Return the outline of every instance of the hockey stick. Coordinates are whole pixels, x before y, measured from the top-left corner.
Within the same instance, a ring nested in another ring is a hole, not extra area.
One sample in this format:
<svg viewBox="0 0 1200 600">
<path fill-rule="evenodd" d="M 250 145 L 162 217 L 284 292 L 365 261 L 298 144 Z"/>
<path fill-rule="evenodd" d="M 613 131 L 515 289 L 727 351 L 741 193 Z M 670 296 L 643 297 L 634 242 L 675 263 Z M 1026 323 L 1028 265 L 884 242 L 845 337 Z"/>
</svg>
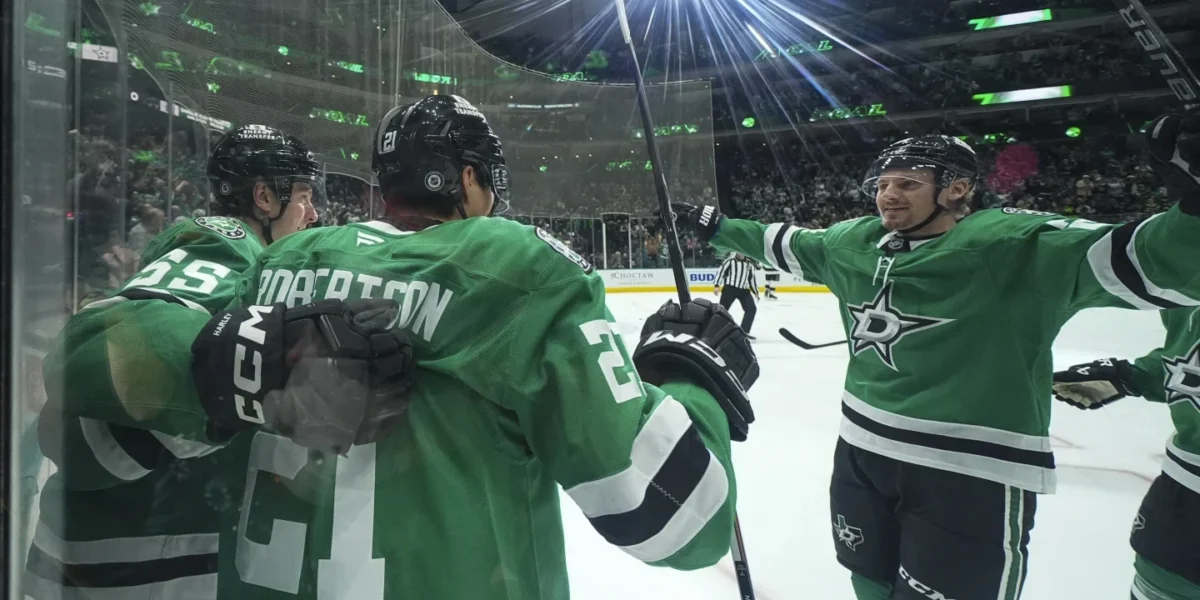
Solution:
<svg viewBox="0 0 1200 600">
<path fill-rule="evenodd" d="M 638 104 L 652 168 L 653 175 L 664 231 L 664 240 L 667 245 L 676 287 L 681 304 L 692 301 L 683 266 L 682 252 L 676 229 L 664 172 L 655 137 L 654 128 L 644 81 L 631 34 L 624 0 L 615 0 L 620 28 L 624 39 L 629 48 L 633 63 Z M 755 597 L 740 528 L 740 520 L 735 513 L 731 549 L 741 600 L 754 600 Z"/>
<path fill-rule="evenodd" d="M 779 334 L 791 343 L 807 350 L 836 346 L 847 343 L 847 341 L 845 340 L 820 344 L 811 344 L 799 339 L 785 328 L 779 328 Z"/>
<path fill-rule="evenodd" d="M 1161 66 L 1159 72 L 1163 75 L 1172 91 L 1187 109 L 1200 105 L 1200 82 L 1139 0 L 1113 0 L 1122 18 L 1152 62 Z"/>
</svg>

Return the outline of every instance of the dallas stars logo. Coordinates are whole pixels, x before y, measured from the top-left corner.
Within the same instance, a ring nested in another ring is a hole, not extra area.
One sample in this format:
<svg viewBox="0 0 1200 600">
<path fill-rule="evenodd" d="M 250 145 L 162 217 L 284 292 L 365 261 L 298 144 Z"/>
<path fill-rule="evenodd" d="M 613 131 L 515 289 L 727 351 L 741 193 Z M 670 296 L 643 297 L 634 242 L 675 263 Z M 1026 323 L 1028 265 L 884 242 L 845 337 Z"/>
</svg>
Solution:
<svg viewBox="0 0 1200 600">
<path fill-rule="evenodd" d="M 1171 358 L 1163 357 L 1166 374 L 1164 386 L 1167 391 L 1167 401 L 1169 405 L 1178 402 L 1190 402 L 1196 409 L 1200 411 L 1200 344 L 1196 344 L 1185 356 Z"/>
<path fill-rule="evenodd" d="M 851 332 L 852 350 L 855 355 L 872 348 L 884 363 L 894 370 L 898 370 L 894 362 L 893 347 L 907 335 L 935 327 L 954 320 L 907 314 L 893 307 L 892 296 L 893 282 L 888 281 L 880 290 L 872 301 L 855 306 L 847 304 L 847 310 L 855 322 Z"/>
<path fill-rule="evenodd" d="M 861 544 L 865 539 L 860 528 L 849 526 L 846 522 L 844 516 L 839 514 L 836 521 L 833 526 L 839 542 L 843 543 L 854 552 L 856 549 L 857 545 Z"/>
</svg>

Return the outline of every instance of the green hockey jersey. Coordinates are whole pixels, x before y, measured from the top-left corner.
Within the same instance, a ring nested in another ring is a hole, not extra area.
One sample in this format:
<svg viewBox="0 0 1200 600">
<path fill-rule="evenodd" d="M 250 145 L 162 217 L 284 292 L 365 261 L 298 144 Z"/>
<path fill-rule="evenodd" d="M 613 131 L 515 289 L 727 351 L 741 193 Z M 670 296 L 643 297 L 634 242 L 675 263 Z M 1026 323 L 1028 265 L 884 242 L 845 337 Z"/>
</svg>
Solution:
<svg viewBox="0 0 1200 600">
<path fill-rule="evenodd" d="M 719 405 L 703 389 L 683 382 L 656 387 L 640 381 L 605 302 L 604 283 L 587 262 L 544 231 L 499 218 L 471 218 L 409 233 L 377 221 L 301 232 L 271 245 L 245 279 L 242 303 L 299 305 L 323 299 L 394 298 L 401 306 L 400 325 L 411 334 L 420 371 L 403 426 L 378 443 L 356 446 L 344 457 L 315 455 L 270 432 L 253 434 L 239 525 L 233 535 L 221 536 L 221 598 L 388 600 L 423 598 L 487 600 L 561 600 L 569 596 L 558 490 L 560 484 L 603 537 L 643 562 L 683 569 L 711 566 L 728 551 L 732 531 L 735 491 L 727 421 Z"/>
<path fill-rule="evenodd" d="M 1147 399 L 1168 404 L 1176 432 L 1168 442 L 1163 465 L 1164 473 L 1195 492 L 1200 494 L 1200 310 L 1192 307 L 1161 311 L 1161 318 L 1167 332 L 1163 346 L 1134 361 L 1132 376 L 1135 388 Z"/>
<path fill-rule="evenodd" d="M 213 312 L 226 308 L 234 299 L 239 276 L 263 249 L 255 233 L 238 220 L 224 217 L 205 217 L 176 225 L 154 238 L 143 255 L 144 268 L 110 298 L 91 304 L 70 319 L 45 360 L 44 375 L 49 401 L 40 418 L 40 447 L 59 469 L 48 481 L 41 497 L 41 512 L 27 566 L 26 595 L 36 599 L 62 597 L 208 599 L 215 598 L 219 517 L 237 508 L 233 488 L 239 489 L 245 461 L 220 451 L 204 437 L 206 417 L 195 396 L 191 373 L 191 343 Z M 239 475 L 231 481 L 221 478 L 227 472 Z"/>
<path fill-rule="evenodd" d="M 851 348 L 843 396 L 840 436 L 852 445 L 900 460 L 988 479 L 1035 492 L 1051 493 L 1056 485 L 1049 433 L 1052 366 L 1051 345 L 1062 325 L 1081 309 L 1104 306 L 1147 309 L 1200 305 L 1200 283 L 1194 257 L 1200 255 L 1200 219 L 1173 209 L 1144 221 L 1117 226 L 1010 208 L 976 212 L 939 237 L 913 241 L 888 232 L 876 216 L 838 223 L 826 230 L 807 230 L 787 225 L 725 219 L 711 242 L 715 248 L 744 253 L 803 279 L 825 284 L 840 301 L 840 316 Z"/>
</svg>

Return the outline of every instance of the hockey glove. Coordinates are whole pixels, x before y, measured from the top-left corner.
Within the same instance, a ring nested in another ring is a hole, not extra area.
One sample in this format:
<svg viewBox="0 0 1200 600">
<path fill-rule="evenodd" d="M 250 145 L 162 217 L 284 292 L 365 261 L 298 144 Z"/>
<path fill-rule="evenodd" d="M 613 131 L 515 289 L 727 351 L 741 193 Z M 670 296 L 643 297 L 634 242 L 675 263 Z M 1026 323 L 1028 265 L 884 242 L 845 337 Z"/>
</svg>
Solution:
<svg viewBox="0 0 1200 600">
<path fill-rule="evenodd" d="M 708 241 L 715 235 L 724 216 L 720 214 L 718 207 L 709 205 L 702 206 L 676 202 L 671 204 L 671 208 L 676 224 L 695 231 L 702 240 Z"/>
<path fill-rule="evenodd" d="M 209 416 L 208 437 L 219 442 L 255 425 L 262 425 L 306 447 L 345 455 L 353 444 L 366 444 L 385 437 L 399 423 L 408 405 L 415 372 L 411 341 L 403 331 L 395 328 L 399 308 L 394 300 L 326 300 L 292 309 L 280 304 L 235 309 L 215 314 L 193 343 L 193 375 L 199 398 Z"/>
<path fill-rule="evenodd" d="M 759 377 L 758 360 L 744 332 L 722 306 L 701 298 L 697 298 L 682 306 L 670 300 L 647 319 L 641 333 L 641 339 L 633 355 L 633 362 L 643 380 L 656 386 L 678 377 L 704 387 L 719 403 L 729 420 L 731 440 L 743 442 L 746 438 L 749 424 L 755 420 L 746 392 Z"/>
<path fill-rule="evenodd" d="M 1080 409 L 1098 409 L 1127 396 L 1136 396 L 1140 395 L 1132 383 L 1131 376 L 1132 367 L 1128 361 L 1112 358 L 1108 358 L 1073 366 L 1064 371 L 1054 372 L 1052 388 L 1055 398 Z"/>
<path fill-rule="evenodd" d="M 1147 127 L 1145 136 L 1151 165 L 1166 183 L 1171 196 L 1179 201 L 1181 210 L 1195 216 L 1200 216 L 1200 108 L 1194 108 L 1182 114 L 1169 114 L 1158 117 Z"/>
</svg>

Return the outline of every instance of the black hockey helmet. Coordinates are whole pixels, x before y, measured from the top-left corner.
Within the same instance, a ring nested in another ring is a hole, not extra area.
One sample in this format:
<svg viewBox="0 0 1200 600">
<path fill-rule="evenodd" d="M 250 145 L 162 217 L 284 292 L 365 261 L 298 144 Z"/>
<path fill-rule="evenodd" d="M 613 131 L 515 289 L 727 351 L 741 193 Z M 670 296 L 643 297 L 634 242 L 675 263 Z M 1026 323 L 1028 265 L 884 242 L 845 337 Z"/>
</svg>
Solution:
<svg viewBox="0 0 1200 600">
<path fill-rule="evenodd" d="M 271 223 L 282 216 L 290 201 L 293 185 L 299 181 L 311 185 L 314 204 L 320 210 L 325 193 L 323 166 L 303 142 L 272 127 L 261 125 L 247 125 L 236 128 L 224 136 L 213 149 L 209 157 L 206 174 L 216 200 L 217 214 L 247 218 L 254 218 L 252 193 L 256 183 L 260 181 L 267 185 L 279 200 L 281 207 L 278 215 L 260 217 L 267 243 L 272 243 Z"/>
<path fill-rule="evenodd" d="M 944 135 L 923 135 L 898 141 L 886 148 L 871 165 L 861 185 L 862 192 L 872 198 L 876 198 L 878 181 L 885 171 L 918 171 L 924 169 L 932 170 L 936 198 L 940 191 L 948 187 L 956 180 L 967 179 L 973 191 L 979 179 L 979 167 L 975 152 L 969 145 L 958 138 Z M 920 223 L 900 232 L 907 233 L 924 227 L 947 208 L 936 202 L 934 209 L 928 217 Z"/>
<path fill-rule="evenodd" d="M 440 214 L 452 209 L 464 216 L 461 173 L 468 164 L 480 174 L 483 183 L 495 193 L 492 214 L 506 211 L 509 203 L 509 174 L 504 158 L 500 138 L 496 136 L 483 114 L 466 100 L 456 95 L 431 95 L 413 104 L 397 106 L 387 113 L 376 132 L 373 151 L 372 168 L 378 180 L 383 197 L 390 202 L 392 198 L 408 206 L 430 209 Z"/>
</svg>

